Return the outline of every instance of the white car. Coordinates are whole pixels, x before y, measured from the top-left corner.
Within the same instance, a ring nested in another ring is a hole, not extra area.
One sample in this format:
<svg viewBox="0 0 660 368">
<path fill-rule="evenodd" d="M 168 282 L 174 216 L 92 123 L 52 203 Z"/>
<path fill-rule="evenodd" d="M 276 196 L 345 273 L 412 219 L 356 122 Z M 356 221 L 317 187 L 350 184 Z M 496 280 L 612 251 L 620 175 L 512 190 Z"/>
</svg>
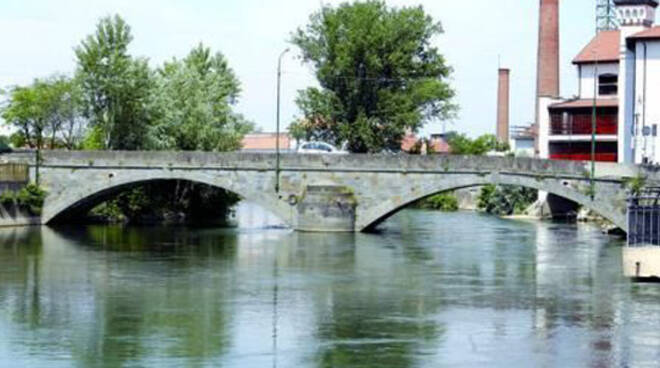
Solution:
<svg viewBox="0 0 660 368">
<path fill-rule="evenodd" d="M 304 154 L 346 154 L 347 152 L 339 149 L 327 143 L 323 142 L 306 142 L 301 144 L 298 148 L 297 152 Z"/>
</svg>

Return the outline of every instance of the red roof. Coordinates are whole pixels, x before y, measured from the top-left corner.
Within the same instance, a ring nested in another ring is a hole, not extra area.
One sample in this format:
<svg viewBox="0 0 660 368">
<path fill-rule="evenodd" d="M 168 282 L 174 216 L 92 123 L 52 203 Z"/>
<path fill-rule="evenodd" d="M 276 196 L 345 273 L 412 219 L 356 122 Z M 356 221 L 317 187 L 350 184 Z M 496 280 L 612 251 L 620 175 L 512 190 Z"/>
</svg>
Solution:
<svg viewBox="0 0 660 368">
<path fill-rule="evenodd" d="M 404 151 L 409 151 L 415 146 L 418 141 L 417 135 L 409 133 L 411 134 L 407 134 L 402 138 L 401 145 L 401 150 Z"/>
<path fill-rule="evenodd" d="M 616 30 L 609 31 L 600 31 L 581 52 L 574 58 L 573 63 L 576 64 L 580 64 L 600 62 L 618 62 L 620 57 L 620 31 Z"/>
<path fill-rule="evenodd" d="M 589 108 L 593 107 L 593 99 L 576 99 L 550 105 L 549 108 L 552 109 L 570 109 L 585 108 Z M 614 98 L 609 99 L 596 99 L 596 107 L 618 107 L 618 99 Z"/>
<path fill-rule="evenodd" d="M 242 150 L 275 150 L 277 146 L 277 139 L 275 133 L 257 133 L 253 134 L 249 134 L 245 135 L 242 141 Z M 279 138 L 280 144 L 280 148 L 286 150 L 290 148 L 291 139 L 287 133 L 281 133 Z"/>
<path fill-rule="evenodd" d="M 629 39 L 656 39 L 660 38 L 660 26 L 656 26 L 648 29 L 635 34 L 629 37 Z"/>
</svg>

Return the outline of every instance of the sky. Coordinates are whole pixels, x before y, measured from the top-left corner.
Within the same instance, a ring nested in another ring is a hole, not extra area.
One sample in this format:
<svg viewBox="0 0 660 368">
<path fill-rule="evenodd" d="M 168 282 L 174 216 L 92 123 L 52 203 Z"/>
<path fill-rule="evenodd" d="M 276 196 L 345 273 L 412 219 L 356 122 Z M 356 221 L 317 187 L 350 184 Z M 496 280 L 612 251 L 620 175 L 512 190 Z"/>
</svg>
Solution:
<svg viewBox="0 0 660 368">
<path fill-rule="evenodd" d="M 307 23 L 310 15 L 321 7 L 322 0 L 4 0 L 0 0 L 0 88 L 31 83 L 33 79 L 57 73 L 73 73 L 75 66 L 74 48 L 87 35 L 93 32 L 99 19 L 105 15 L 119 14 L 131 25 L 134 38 L 130 48 L 131 55 L 148 57 L 153 68 L 174 57 L 181 58 L 200 42 L 225 55 L 241 82 L 243 91 L 236 109 L 264 131 L 275 131 L 276 112 L 276 67 L 278 55 L 289 46 L 293 51 L 283 59 L 282 94 L 282 122 L 285 127 L 299 115 L 295 102 L 297 91 L 316 84 L 311 67 L 301 63 L 298 50 L 289 43 L 292 32 Z M 456 101 L 461 108 L 456 119 L 446 122 L 432 121 L 424 129 L 422 134 L 454 130 L 473 136 L 495 132 L 497 79 L 498 64 L 511 69 L 511 125 L 521 125 L 533 121 L 537 43 L 538 0 L 387 0 L 388 5 L 397 7 L 422 5 L 427 13 L 442 24 L 445 32 L 434 41 L 454 71 L 450 83 L 457 92 Z M 595 33 L 595 0 L 564 0 L 561 5 L 560 22 L 561 94 L 569 98 L 577 93 L 577 73 L 571 61 Z M 326 5 L 338 5 L 342 0 L 323 0 Z"/>
</svg>

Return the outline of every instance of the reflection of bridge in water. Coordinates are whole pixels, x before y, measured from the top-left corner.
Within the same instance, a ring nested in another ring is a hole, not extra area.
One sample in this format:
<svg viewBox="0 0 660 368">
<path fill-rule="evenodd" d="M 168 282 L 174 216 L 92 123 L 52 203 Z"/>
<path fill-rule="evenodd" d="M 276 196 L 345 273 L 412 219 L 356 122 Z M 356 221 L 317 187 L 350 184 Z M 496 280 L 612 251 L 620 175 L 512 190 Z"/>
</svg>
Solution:
<svg viewBox="0 0 660 368">
<path fill-rule="evenodd" d="M 53 152 L 44 152 L 39 171 L 40 179 L 48 194 L 43 209 L 42 222 L 65 221 L 68 217 L 87 210 L 118 192 L 146 182 L 160 180 L 186 180 L 223 188 L 267 209 L 294 229 L 310 231 L 361 231 L 372 228 L 408 204 L 437 193 L 461 188 L 491 184 L 517 185 L 545 191 L 589 208 L 626 230 L 626 196 L 625 183 L 631 178 L 643 175 L 650 182 L 660 182 L 660 175 L 648 169 L 625 165 L 597 163 L 596 167 L 595 190 L 591 199 L 589 162 L 552 161 L 523 158 L 469 156 L 407 156 L 335 155 L 282 155 L 278 179 L 275 154 L 164 152 Z M 19 155 L 8 155 L 9 162 L 31 160 Z M 278 180 L 280 191 L 274 191 Z"/>
<path fill-rule="evenodd" d="M 484 354 L 475 354 L 465 337 L 473 334 L 475 345 L 509 364 L 540 356 L 553 364 L 568 361 L 581 365 L 644 365 L 657 357 L 647 340 L 658 337 L 647 318 L 656 308 L 658 289 L 636 288 L 621 280 L 618 246 L 592 228 L 559 224 L 514 222 L 468 213 L 438 214 L 408 210 L 387 224 L 384 234 L 316 234 L 281 231 L 244 232 L 213 229 L 152 228 L 99 226 L 0 229 L 0 307 L 7 337 L 0 342 L 0 360 L 29 354 L 50 358 L 54 351 L 69 356 L 83 366 L 115 358 L 127 364 L 156 357 L 163 362 L 203 362 L 209 365 L 232 365 L 239 356 L 243 366 L 268 366 L 277 349 L 280 367 L 314 359 L 333 365 L 346 359 L 397 366 L 478 365 Z M 31 341 L 35 346 L 29 350 L 19 348 L 22 341 Z M 636 329 L 618 329 L 622 320 Z M 421 360 L 417 357 L 420 350 L 430 351 Z M 162 349 L 152 350 L 152 341 L 162 345 Z M 53 340 L 51 331 L 58 331 L 60 337 Z M 472 237 L 475 225 L 482 231 Z"/>
</svg>

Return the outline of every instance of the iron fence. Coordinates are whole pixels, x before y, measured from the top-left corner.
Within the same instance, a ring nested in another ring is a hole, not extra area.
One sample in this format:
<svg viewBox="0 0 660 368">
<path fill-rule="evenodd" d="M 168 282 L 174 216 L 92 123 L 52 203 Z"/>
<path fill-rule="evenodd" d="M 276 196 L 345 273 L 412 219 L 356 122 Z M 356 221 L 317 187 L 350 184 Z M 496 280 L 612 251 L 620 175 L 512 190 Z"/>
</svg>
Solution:
<svg viewBox="0 0 660 368">
<path fill-rule="evenodd" d="M 628 246 L 634 247 L 645 246 L 660 246 L 660 187 L 656 188 L 646 188 L 642 192 L 629 196 L 628 201 L 627 219 L 628 221 Z"/>
</svg>

